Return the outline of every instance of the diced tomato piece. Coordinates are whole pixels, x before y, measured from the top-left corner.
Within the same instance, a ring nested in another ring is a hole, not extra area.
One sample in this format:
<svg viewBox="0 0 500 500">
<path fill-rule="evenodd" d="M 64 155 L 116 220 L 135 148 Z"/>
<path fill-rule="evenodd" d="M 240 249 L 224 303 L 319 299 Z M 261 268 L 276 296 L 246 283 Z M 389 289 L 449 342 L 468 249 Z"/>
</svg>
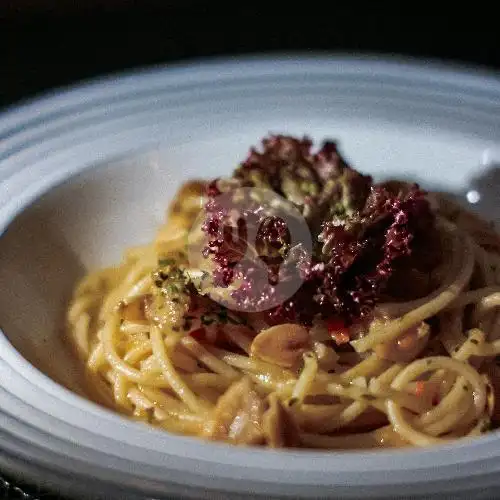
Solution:
<svg viewBox="0 0 500 500">
<path fill-rule="evenodd" d="M 331 332 L 330 334 L 332 338 L 336 343 L 338 345 L 347 344 L 350 340 L 349 334 L 347 330 L 347 329 L 343 331 L 341 331 Z"/>
<path fill-rule="evenodd" d="M 198 341 L 202 341 L 206 339 L 206 332 L 204 327 L 201 327 L 197 329 L 190 332 L 189 335 L 193 338 Z"/>
<path fill-rule="evenodd" d="M 345 324 L 341 319 L 333 318 L 327 321 L 327 329 L 330 335 L 337 345 L 348 343 L 350 339 L 349 331 Z"/>
<path fill-rule="evenodd" d="M 331 332 L 346 330 L 346 327 L 345 322 L 338 318 L 332 318 L 327 321 L 327 329 L 329 333 L 333 333 Z"/>
<path fill-rule="evenodd" d="M 226 339 L 221 329 L 216 327 L 215 331 L 211 326 L 209 332 L 206 327 L 201 327 L 196 329 L 189 333 L 191 337 L 201 343 L 207 343 L 216 345 L 219 347 L 223 347 L 223 345 L 227 345 Z"/>
<path fill-rule="evenodd" d="M 423 381 L 417 381 L 415 385 L 415 395 L 421 397 L 419 396 L 423 396 L 425 389 L 425 382 Z"/>
</svg>

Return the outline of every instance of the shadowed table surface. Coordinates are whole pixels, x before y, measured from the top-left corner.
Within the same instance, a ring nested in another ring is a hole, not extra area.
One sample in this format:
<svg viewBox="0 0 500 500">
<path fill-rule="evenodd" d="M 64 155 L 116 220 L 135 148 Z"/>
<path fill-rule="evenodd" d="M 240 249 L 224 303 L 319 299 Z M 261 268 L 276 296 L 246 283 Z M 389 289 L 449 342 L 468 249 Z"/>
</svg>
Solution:
<svg viewBox="0 0 500 500">
<path fill-rule="evenodd" d="M 144 66 L 209 56 L 219 56 L 276 51 L 367 53 L 394 54 L 405 57 L 444 59 L 454 62 L 500 68 L 500 45 L 494 19 L 482 12 L 477 14 L 470 10 L 454 18 L 455 12 L 410 12 L 402 15 L 398 10 L 388 10 L 377 7 L 358 7 L 352 3 L 327 9 L 318 1 L 307 2 L 307 7 L 273 9 L 263 2 L 226 6 L 218 2 L 155 0 L 134 1 L 130 0 L 3 0 L 0 5 L 0 108 L 48 89 L 107 73 Z"/>
</svg>

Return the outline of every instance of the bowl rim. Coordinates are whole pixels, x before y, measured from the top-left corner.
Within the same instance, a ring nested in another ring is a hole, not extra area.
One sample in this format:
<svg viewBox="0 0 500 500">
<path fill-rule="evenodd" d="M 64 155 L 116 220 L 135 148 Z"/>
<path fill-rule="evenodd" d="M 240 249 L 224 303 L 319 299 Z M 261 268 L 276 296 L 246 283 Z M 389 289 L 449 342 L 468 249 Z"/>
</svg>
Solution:
<svg viewBox="0 0 500 500">
<path fill-rule="evenodd" d="M 246 487 L 264 490 L 287 483 L 294 486 L 343 487 L 356 477 L 356 484 L 365 487 L 387 485 L 387 473 L 395 474 L 389 479 L 395 484 L 416 483 L 441 464 L 439 474 L 433 476 L 436 481 L 457 476 L 452 464 L 476 464 L 475 474 L 479 474 L 487 459 L 500 457 L 495 451 L 500 437 L 493 433 L 468 441 L 460 441 L 427 449 L 359 451 L 329 453 L 308 450 L 286 451 L 243 449 L 220 443 L 206 443 L 197 439 L 170 435 L 127 420 L 65 389 L 28 363 L 4 335 L 0 333 L 0 368 L 9 372 L 25 392 L 34 385 L 52 401 L 60 405 L 44 409 L 27 400 L 33 412 L 46 412 L 39 417 L 50 426 L 72 423 L 81 436 L 98 436 L 109 446 L 108 450 L 90 447 L 74 450 L 71 458 L 81 465 L 80 475 L 89 477 L 89 462 L 106 464 L 112 456 L 117 471 L 123 470 L 128 460 L 117 451 L 134 451 L 138 463 L 141 456 L 145 470 L 134 478 L 158 478 L 158 470 L 196 471 L 188 474 L 191 483 L 201 486 L 209 481 L 217 488 L 235 488 L 234 475 L 249 482 Z M 15 217 L 35 199 L 67 179 L 102 160 L 102 144 L 109 136 L 87 133 L 85 143 L 78 138 L 66 145 L 64 154 L 30 163 L 43 149 L 43 125 L 57 119 L 61 123 L 79 123 L 73 113 L 82 106 L 92 109 L 105 99 L 115 102 L 140 89 L 154 91 L 162 88 L 171 89 L 216 82 L 238 82 L 250 78 L 272 78 L 281 75 L 302 76 L 307 68 L 309 77 L 322 74 L 356 77 L 374 77 L 402 79 L 411 87 L 432 92 L 433 86 L 440 85 L 479 106 L 500 102 L 500 78 L 496 73 L 484 72 L 471 74 L 469 69 L 444 66 L 438 63 L 412 62 L 385 58 L 318 55 L 305 57 L 289 54 L 285 56 L 247 57 L 187 63 L 103 78 L 34 100 L 0 115 L 0 233 L 4 232 Z M 158 138 L 148 133 L 151 129 L 131 126 L 105 148 L 106 160 L 156 146 Z M 110 438 L 113 428 L 121 428 L 127 435 L 128 443 Z M 86 418 L 87 414 L 100 419 L 99 429 Z M 500 459 L 488 466 L 489 472 L 499 471 Z M 30 143 L 30 135 L 41 132 L 42 139 Z M 367 471 L 364 477 L 359 478 L 359 464 L 364 464 Z M 156 457 L 154 463 L 144 455 L 145 450 Z M 176 448 L 175 453 L 160 451 L 170 449 L 169 444 Z M 447 466 L 441 465 L 444 454 L 448 457 Z M 40 465 L 51 466 L 45 460 L 39 459 Z M 168 458 L 168 468 L 159 467 Z M 57 467 L 65 468 L 64 459 Z M 105 131 L 113 131 L 111 123 Z M 394 477 L 400 471 L 404 477 Z M 96 148 L 89 152 L 90 144 Z"/>
</svg>

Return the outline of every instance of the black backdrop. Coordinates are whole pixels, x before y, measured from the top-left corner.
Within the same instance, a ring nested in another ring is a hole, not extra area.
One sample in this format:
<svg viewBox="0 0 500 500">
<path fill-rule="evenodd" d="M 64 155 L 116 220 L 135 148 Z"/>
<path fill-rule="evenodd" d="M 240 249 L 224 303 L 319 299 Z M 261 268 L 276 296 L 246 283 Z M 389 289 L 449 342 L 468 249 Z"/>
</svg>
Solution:
<svg viewBox="0 0 500 500">
<path fill-rule="evenodd" d="M 401 8 L 386 8 L 387 2 L 374 2 L 368 8 L 361 2 L 351 2 L 338 5 L 311 0 L 304 4 L 261 2 L 233 2 L 226 5 L 216 2 L 203 2 L 188 0 L 79 0 L 0 0 L 0 108 L 49 88 L 66 84 L 97 75 L 135 67 L 200 57 L 269 51 L 295 51 L 376 52 L 423 58 L 436 58 L 500 69 L 500 42 L 498 24 L 489 9 L 481 8 L 482 3 L 468 4 L 467 10 L 455 6 L 442 12 L 412 4 L 405 5 L 406 12 Z"/>
<path fill-rule="evenodd" d="M 46 90 L 103 74 L 139 67 L 210 56 L 222 56 L 275 51 L 296 52 L 326 51 L 330 52 L 391 54 L 405 57 L 430 58 L 500 70 L 500 41 L 498 23 L 491 12 L 480 1 L 461 9 L 457 4 L 443 12 L 437 12 L 437 4 L 431 9 L 420 4 L 405 3 L 405 10 L 383 7 L 386 2 L 375 2 L 368 8 L 359 1 L 324 7 L 321 2 L 310 0 L 305 4 L 258 2 L 224 6 L 216 2 L 199 2 L 191 0 L 80 0 L 0 0 L 0 110 Z M 0 473 L 0 498 L 33 498 L 23 492 L 27 489 L 39 497 L 40 493 L 24 484 L 18 488 Z"/>
</svg>

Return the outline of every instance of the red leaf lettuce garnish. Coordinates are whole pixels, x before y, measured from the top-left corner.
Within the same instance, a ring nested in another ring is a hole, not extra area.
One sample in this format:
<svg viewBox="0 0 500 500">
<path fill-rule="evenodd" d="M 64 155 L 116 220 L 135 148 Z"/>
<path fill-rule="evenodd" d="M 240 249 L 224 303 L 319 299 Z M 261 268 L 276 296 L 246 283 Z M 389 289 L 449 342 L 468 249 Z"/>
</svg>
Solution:
<svg viewBox="0 0 500 500">
<path fill-rule="evenodd" d="M 291 267 L 300 269 L 302 284 L 292 297 L 283 297 L 279 306 L 268 311 L 270 322 L 298 321 L 308 325 L 316 315 L 323 318 L 339 317 L 348 324 L 368 316 L 384 292 L 392 276 L 406 267 L 428 270 L 436 264 L 429 240 L 435 229 L 435 219 L 425 194 L 417 185 L 394 183 L 374 185 L 371 178 L 352 169 L 340 155 L 334 142 L 326 141 L 317 153 L 312 153 L 312 142 L 306 138 L 300 139 L 279 135 L 264 138 L 262 152 L 252 149 L 248 157 L 235 171 L 231 179 L 214 181 L 209 185 L 204 230 L 209 239 L 203 254 L 211 257 L 215 265 L 214 286 L 227 287 L 236 281 L 240 284 L 232 293 L 233 298 L 249 311 L 261 308 L 276 292 L 274 284 L 289 277 Z M 315 247 L 312 257 L 306 256 L 300 244 L 290 248 L 290 235 L 284 221 L 271 215 L 265 206 L 252 199 L 229 211 L 218 202 L 218 194 L 231 192 L 240 187 L 269 189 L 294 204 L 307 220 Z M 263 279 L 261 270 L 247 266 L 245 272 L 235 276 L 235 265 L 242 260 L 247 244 L 253 244 L 254 257 L 263 260 L 268 268 L 267 279 Z M 246 242 L 249 226 L 258 228 L 256 242 Z"/>
</svg>

